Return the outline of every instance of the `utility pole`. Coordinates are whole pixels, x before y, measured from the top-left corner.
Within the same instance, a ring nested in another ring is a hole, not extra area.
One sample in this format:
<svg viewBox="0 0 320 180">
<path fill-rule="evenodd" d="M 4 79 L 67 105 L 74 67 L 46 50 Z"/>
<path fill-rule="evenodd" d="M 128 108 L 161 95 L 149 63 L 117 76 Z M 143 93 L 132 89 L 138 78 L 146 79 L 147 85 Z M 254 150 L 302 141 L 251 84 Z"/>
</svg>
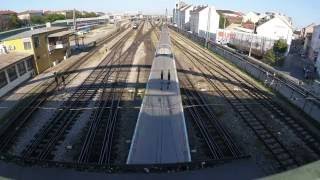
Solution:
<svg viewBox="0 0 320 180">
<path fill-rule="evenodd" d="M 211 14 L 211 7 L 208 6 L 209 9 L 207 23 L 207 29 L 206 38 L 206 42 L 205 46 L 207 47 L 210 37 L 210 28 Z"/>
<path fill-rule="evenodd" d="M 249 57 L 251 57 L 252 51 L 253 41 L 253 37 L 255 36 L 253 36 L 255 32 L 255 25 L 256 27 L 255 23 L 253 23 L 254 25 L 252 34 L 251 39 L 250 47 L 249 52 Z"/>
<path fill-rule="evenodd" d="M 73 27 L 75 35 L 75 43 L 76 47 L 79 47 L 78 37 L 77 32 L 77 28 L 76 15 L 76 11 L 74 8 L 73 13 Z"/>
<path fill-rule="evenodd" d="M 168 9 L 166 7 L 165 19 L 166 17 L 166 23 L 167 25 L 168 15 Z"/>
</svg>

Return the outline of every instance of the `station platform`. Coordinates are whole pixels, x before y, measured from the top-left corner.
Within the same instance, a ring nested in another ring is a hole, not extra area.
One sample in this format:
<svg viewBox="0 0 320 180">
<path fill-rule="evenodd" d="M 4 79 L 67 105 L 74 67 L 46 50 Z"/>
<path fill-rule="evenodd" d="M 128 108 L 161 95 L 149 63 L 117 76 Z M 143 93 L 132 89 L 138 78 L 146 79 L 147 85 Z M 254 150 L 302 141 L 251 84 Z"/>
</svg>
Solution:
<svg viewBox="0 0 320 180">
<path fill-rule="evenodd" d="M 190 162 L 191 160 L 188 140 L 182 103 L 181 97 L 175 62 L 172 56 L 159 56 L 154 58 L 145 94 L 138 118 L 128 157 L 127 160 L 127 164 L 164 164 L 184 162 Z M 170 82 L 168 79 L 168 74 L 170 71 Z M 165 36 L 169 33 L 161 33 Z M 163 74 L 163 79 L 161 79 L 161 74 Z M 160 44 L 162 41 L 160 37 Z"/>
</svg>

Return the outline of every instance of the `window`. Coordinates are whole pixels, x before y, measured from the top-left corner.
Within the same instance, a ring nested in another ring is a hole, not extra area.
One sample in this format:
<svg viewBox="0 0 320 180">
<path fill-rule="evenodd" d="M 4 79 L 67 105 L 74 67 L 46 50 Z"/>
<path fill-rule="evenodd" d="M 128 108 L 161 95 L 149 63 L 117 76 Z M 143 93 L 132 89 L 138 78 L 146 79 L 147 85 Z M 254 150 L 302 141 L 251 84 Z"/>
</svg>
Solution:
<svg viewBox="0 0 320 180">
<path fill-rule="evenodd" d="M 31 42 L 24 42 L 24 50 L 30 50 L 31 48 Z"/>
<path fill-rule="evenodd" d="M 37 36 L 33 38 L 34 43 L 34 47 L 37 48 L 40 46 L 40 40 L 38 36 Z"/>
<path fill-rule="evenodd" d="M 3 71 L 1 72 L 0 73 L 0 88 L 1 88 L 7 85 L 8 83 L 7 79 L 6 78 L 5 72 Z"/>
<path fill-rule="evenodd" d="M 7 71 L 9 78 L 10 81 L 15 81 L 13 80 L 17 79 L 18 75 L 17 77 L 17 73 L 15 67 L 16 66 L 12 66 L 8 68 Z"/>
<path fill-rule="evenodd" d="M 27 62 L 27 70 L 30 71 L 33 69 L 33 64 L 32 59 L 29 59 L 25 62 Z"/>
<path fill-rule="evenodd" d="M 26 68 L 24 62 L 24 61 L 17 64 L 18 70 L 20 76 L 24 75 L 26 72 Z"/>
</svg>

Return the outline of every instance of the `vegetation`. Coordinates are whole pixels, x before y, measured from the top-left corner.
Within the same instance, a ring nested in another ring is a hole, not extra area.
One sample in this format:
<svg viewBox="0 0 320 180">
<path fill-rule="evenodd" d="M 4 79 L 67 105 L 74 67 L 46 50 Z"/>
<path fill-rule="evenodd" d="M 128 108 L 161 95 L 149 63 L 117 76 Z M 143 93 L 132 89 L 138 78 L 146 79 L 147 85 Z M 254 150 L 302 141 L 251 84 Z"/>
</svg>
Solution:
<svg viewBox="0 0 320 180">
<path fill-rule="evenodd" d="M 61 14 L 49 14 L 45 16 L 45 21 L 48 22 L 53 22 L 59 20 L 63 20 L 67 18 L 63 15 Z"/>
<path fill-rule="evenodd" d="M 273 48 L 267 51 L 263 58 L 266 63 L 272 65 L 282 65 L 284 62 L 285 58 L 285 54 L 288 48 L 287 42 L 285 40 L 281 39 L 275 42 Z"/>
<path fill-rule="evenodd" d="M 97 14 L 93 12 L 89 12 L 83 11 L 84 12 L 77 11 L 75 12 L 76 18 L 85 18 L 98 17 L 98 16 Z M 73 12 L 69 12 L 71 13 L 67 13 L 67 15 L 66 19 L 73 19 Z"/>
<path fill-rule="evenodd" d="M 64 15 L 60 14 L 48 14 L 44 16 L 35 16 L 31 17 L 31 24 L 43 24 L 47 22 L 53 22 L 57 20 L 63 20 L 67 18 Z"/>
<path fill-rule="evenodd" d="M 22 21 L 16 16 L 18 15 L 9 15 L 11 16 L 7 19 L 0 20 L 0 31 L 6 31 L 11 29 L 18 28 L 22 26 Z"/>
<path fill-rule="evenodd" d="M 220 15 L 219 26 L 220 29 L 223 29 L 230 25 L 230 24 L 227 18 L 226 18 L 222 15 Z"/>
</svg>

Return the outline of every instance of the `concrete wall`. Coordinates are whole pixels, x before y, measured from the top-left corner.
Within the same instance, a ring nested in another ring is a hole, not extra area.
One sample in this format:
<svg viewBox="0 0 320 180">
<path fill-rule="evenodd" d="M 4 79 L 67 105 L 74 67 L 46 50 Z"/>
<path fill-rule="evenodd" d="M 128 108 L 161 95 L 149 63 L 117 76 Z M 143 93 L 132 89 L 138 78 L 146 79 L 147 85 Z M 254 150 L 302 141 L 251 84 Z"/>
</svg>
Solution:
<svg viewBox="0 0 320 180">
<path fill-rule="evenodd" d="M 294 84 L 287 81 L 277 76 L 273 76 L 274 73 L 271 68 L 267 70 L 260 65 L 258 65 L 235 53 L 220 46 L 214 44 L 210 44 L 209 49 L 225 58 L 225 59 L 229 61 L 255 78 L 261 81 L 265 82 L 265 85 L 270 88 L 279 93 L 283 96 L 290 102 L 295 105 L 311 117 L 320 123 L 320 104 L 319 100 L 316 100 L 314 96 L 309 96 L 305 91 Z"/>
</svg>

